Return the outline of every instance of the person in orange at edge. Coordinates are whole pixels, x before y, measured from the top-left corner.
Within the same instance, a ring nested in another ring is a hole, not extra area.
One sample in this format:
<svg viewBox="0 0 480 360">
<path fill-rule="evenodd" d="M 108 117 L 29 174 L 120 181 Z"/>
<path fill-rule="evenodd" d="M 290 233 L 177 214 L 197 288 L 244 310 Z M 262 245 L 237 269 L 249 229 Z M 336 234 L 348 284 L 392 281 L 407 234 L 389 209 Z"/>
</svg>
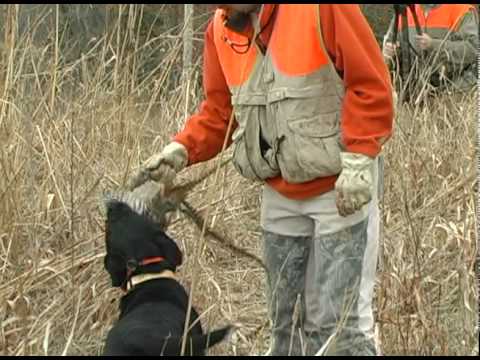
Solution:
<svg viewBox="0 0 480 360">
<path fill-rule="evenodd" d="M 378 196 L 382 174 L 378 164 L 382 146 L 391 136 L 393 119 L 392 87 L 380 48 L 358 5 L 316 4 L 221 4 L 217 8 L 205 34 L 203 79 L 206 98 L 197 112 L 188 119 L 185 126 L 161 152 L 150 157 L 129 180 L 132 189 L 148 179 L 170 183 L 177 173 L 187 166 L 213 158 L 221 151 L 232 111 L 234 115 L 234 130 L 229 144 L 234 146 L 233 165 L 245 178 L 264 181 L 260 222 L 263 230 L 264 259 L 267 269 L 267 297 L 272 328 L 272 341 L 268 355 L 313 355 L 329 342 L 329 354 L 346 355 L 375 355 L 376 351 L 373 333 L 372 299 L 376 268 L 379 231 Z"/>
<path fill-rule="evenodd" d="M 398 26 L 399 31 L 409 31 L 409 41 L 412 46 L 408 48 L 412 56 L 419 53 L 423 56 L 420 64 L 422 68 L 431 68 L 431 74 L 428 78 L 428 82 L 434 87 L 443 90 L 448 86 L 458 91 L 469 91 L 477 85 L 478 72 L 477 65 L 477 57 L 479 42 L 479 25 L 478 12 L 475 6 L 471 4 L 414 4 L 413 9 L 417 18 L 421 35 L 417 33 L 414 15 L 411 8 L 407 8 L 407 23 L 405 27 L 400 18 Z M 395 57 L 400 55 L 400 43 L 393 44 L 395 18 L 393 18 L 383 41 L 383 52 L 385 60 L 392 65 L 396 64 Z M 419 81 L 416 77 L 413 81 Z"/>
</svg>

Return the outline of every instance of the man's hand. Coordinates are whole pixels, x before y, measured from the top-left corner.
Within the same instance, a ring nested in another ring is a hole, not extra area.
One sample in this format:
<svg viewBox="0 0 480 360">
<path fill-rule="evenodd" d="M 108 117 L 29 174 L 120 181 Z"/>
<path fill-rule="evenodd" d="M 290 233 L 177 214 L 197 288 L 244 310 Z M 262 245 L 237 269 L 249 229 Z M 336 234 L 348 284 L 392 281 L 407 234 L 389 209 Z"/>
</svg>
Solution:
<svg viewBox="0 0 480 360">
<path fill-rule="evenodd" d="M 374 159 L 362 154 L 344 152 L 341 153 L 342 167 L 342 171 L 335 184 L 336 196 L 336 203 L 339 214 L 344 217 L 352 214 L 360 209 L 372 199 L 372 164 Z"/>
<path fill-rule="evenodd" d="M 424 33 L 420 35 L 416 35 L 415 38 L 417 45 L 421 50 L 427 50 L 431 48 L 432 46 L 432 39 L 428 34 Z"/>
<path fill-rule="evenodd" d="M 399 42 L 398 42 L 395 44 L 394 44 L 390 42 L 386 42 L 383 48 L 383 54 L 384 58 L 391 61 L 396 54 L 397 50 L 399 47 Z"/>
<path fill-rule="evenodd" d="M 133 190 L 149 180 L 153 180 L 159 182 L 169 185 L 172 184 L 177 173 L 187 166 L 188 156 L 187 149 L 182 144 L 175 142 L 171 142 L 159 153 L 155 154 L 149 158 L 133 176 L 128 180 L 128 189 Z"/>
</svg>

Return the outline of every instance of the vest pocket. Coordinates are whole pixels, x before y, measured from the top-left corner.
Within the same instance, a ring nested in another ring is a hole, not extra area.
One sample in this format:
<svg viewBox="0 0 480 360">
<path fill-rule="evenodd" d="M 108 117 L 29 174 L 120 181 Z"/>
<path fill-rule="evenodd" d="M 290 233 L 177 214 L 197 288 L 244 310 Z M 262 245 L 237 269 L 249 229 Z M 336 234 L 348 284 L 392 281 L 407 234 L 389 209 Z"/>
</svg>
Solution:
<svg viewBox="0 0 480 360">
<path fill-rule="evenodd" d="M 290 98 L 284 99 L 278 103 L 278 118 L 280 130 L 285 136 L 285 140 L 282 144 L 278 156 L 278 160 L 283 179 L 291 183 L 304 183 L 322 177 L 336 175 L 341 172 L 341 165 L 340 154 L 341 150 L 339 129 L 340 105 L 338 97 L 333 96 L 304 98 Z"/>
<path fill-rule="evenodd" d="M 293 183 L 309 181 L 317 178 L 339 174 L 341 170 L 339 134 L 338 129 L 324 128 L 320 124 L 324 121 L 330 121 L 334 119 L 338 119 L 338 113 L 337 112 L 306 119 L 289 121 L 288 126 L 292 134 L 291 138 L 292 146 L 296 148 L 293 164 L 299 167 L 298 171 L 290 171 L 288 181 Z"/>
<path fill-rule="evenodd" d="M 260 125 L 260 118 L 265 115 L 266 110 L 265 106 L 245 105 L 236 105 L 234 111 L 239 127 L 233 135 L 232 138 L 234 145 L 233 157 L 232 161 L 234 166 L 241 175 L 248 179 L 261 181 L 279 175 L 279 171 L 275 156 L 276 149 L 268 144 L 262 137 Z"/>
</svg>

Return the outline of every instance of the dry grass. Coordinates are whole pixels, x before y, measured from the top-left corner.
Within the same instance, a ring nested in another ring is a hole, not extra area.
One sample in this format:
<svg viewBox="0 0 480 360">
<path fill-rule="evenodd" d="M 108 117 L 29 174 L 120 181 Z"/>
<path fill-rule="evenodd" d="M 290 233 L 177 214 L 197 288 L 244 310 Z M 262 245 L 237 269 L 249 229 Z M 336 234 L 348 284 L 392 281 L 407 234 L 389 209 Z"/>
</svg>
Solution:
<svg viewBox="0 0 480 360">
<path fill-rule="evenodd" d="M 0 353 L 7 355 L 94 355 L 100 353 L 106 333 L 117 315 L 119 291 L 112 289 L 103 266 L 103 219 L 98 199 L 103 190 L 121 186 L 130 170 L 153 152 L 160 149 L 182 125 L 186 112 L 192 112 L 198 104 L 198 63 L 189 85 L 176 87 L 169 73 L 181 61 L 180 38 L 168 33 L 148 40 L 148 48 L 166 48 L 164 59 L 151 73 L 137 79 L 144 62 L 142 55 L 143 43 L 134 31 L 120 32 L 118 27 L 108 36 L 96 41 L 82 59 L 73 63 L 65 63 L 54 36 L 50 47 L 37 49 L 29 38 L 7 37 L 2 58 L 0 92 L 0 300 L 0 336 Z M 400 108 L 394 136 L 386 147 L 384 217 L 384 248 L 376 298 L 378 322 L 384 354 L 478 355 L 478 338 L 475 327 L 478 313 L 474 266 L 476 255 L 475 187 L 476 183 L 475 128 L 477 113 L 476 98 L 472 94 L 467 97 L 444 96 L 425 105 Z M 212 352 L 234 355 L 264 353 L 268 343 L 263 271 L 250 261 L 236 257 L 216 243 L 207 241 L 200 248 L 199 232 L 190 221 L 180 217 L 169 230 L 185 252 L 185 265 L 179 270 L 182 281 L 189 289 L 194 273 L 197 277 L 192 300 L 203 314 L 204 326 L 213 327 L 232 321 L 242 323 L 237 343 L 222 345 Z M 260 255 L 259 208 L 259 186 L 242 179 L 228 166 L 215 187 L 211 176 L 188 199 L 199 209 L 210 210 L 210 223 L 222 228 L 236 244 Z M 181 173 L 181 178 L 195 176 L 204 168 L 202 164 Z M 15 26 L 15 8 L 11 8 L 8 25 Z M 139 21 L 132 15 L 129 21 Z"/>
<path fill-rule="evenodd" d="M 475 332 L 478 311 L 477 304 L 478 295 L 475 277 L 475 266 L 477 250 L 476 223 L 476 193 L 477 171 L 475 150 L 476 96 L 472 93 L 464 97 L 445 94 L 422 107 L 411 108 L 401 107 L 396 126 L 395 137 L 387 147 L 386 158 L 385 196 L 383 205 L 385 230 L 384 235 L 383 267 L 379 279 L 377 294 L 378 316 L 384 349 L 388 354 L 451 355 L 471 355 L 478 350 L 478 336 Z"/>
</svg>

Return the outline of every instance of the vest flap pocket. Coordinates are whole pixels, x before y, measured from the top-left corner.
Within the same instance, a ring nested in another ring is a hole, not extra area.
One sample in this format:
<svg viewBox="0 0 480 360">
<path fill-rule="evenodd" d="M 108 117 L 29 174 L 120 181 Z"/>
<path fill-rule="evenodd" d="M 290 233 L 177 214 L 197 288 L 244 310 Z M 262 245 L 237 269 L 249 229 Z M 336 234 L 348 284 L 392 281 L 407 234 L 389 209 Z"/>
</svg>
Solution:
<svg viewBox="0 0 480 360">
<path fill-rule="evenodd" d="M 332 113 L 317 115 L 313 117 L 291 120 L 287 121 L 288 126 L 291 131 L 296 134 L 307 137 L 324 138 L 333 136 L 337 134 L 339 130 L 338 127 L 338 112 L 332 112 Z"/>
<path fill-rule="evenodd" d="M 286 99 L 297 99 L 314 98 L 318 98 L 334 96 L 338 98 L 337 89 L 332 82 L 326 82 L 319 85 L 310 86 L 301 88 L 290 88 L 284 87 L 271 90 L 268 95 L 267 103 L 272 103 Z"/>
<path fill-rule="evenodd" d="M 231 97 L 231 102 L 233 106 L 240 105 L 266 105 L 266 96 L 263 94 L 233 94 Z"/>
</svg>

